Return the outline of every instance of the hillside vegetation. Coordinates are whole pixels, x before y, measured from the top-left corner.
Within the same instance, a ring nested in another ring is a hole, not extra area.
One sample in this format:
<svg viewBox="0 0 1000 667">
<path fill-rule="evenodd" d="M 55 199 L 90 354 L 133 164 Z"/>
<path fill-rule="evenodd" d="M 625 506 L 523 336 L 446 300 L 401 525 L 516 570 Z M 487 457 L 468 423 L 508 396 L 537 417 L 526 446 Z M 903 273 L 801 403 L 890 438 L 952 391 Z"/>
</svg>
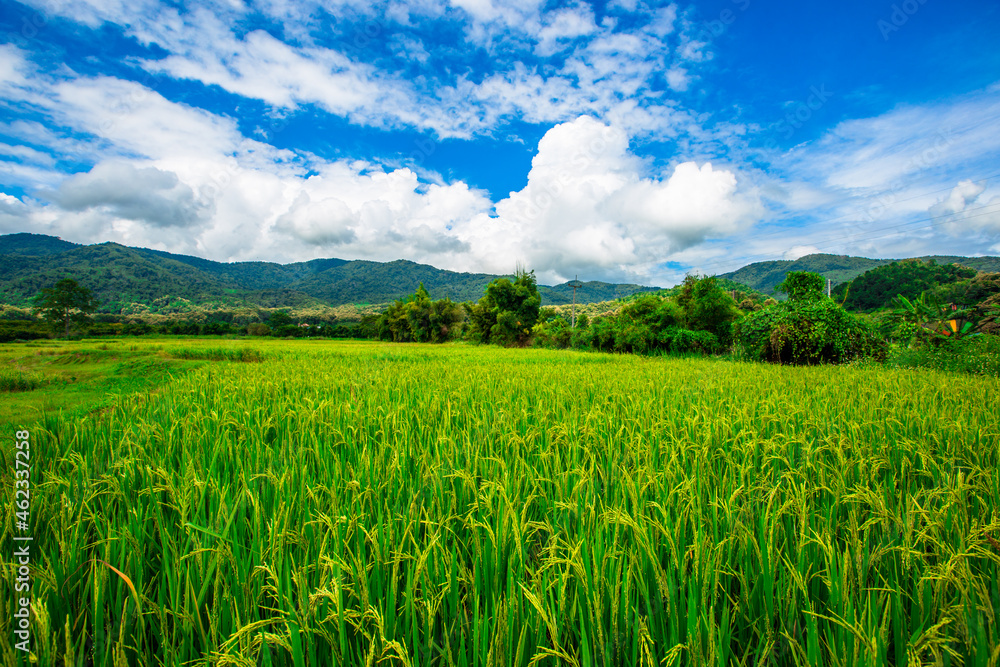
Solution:
<svg viewBox="0 0 1000 667">
<path fill-rule="evenodd" d="M 851 281 L 858 276 L 876 267 L 900 261 L 893 259 L 874 259 L 826 254 L 812 254 L 793 260 L 779 260 L 754 263 L 732 272 L 721 274 L 719 277 L 736 281 L 768 295 L 774 295 L 776 286 L 783 281 L 786 274 L 790 271 L 804 271 L 818 273 L 824 278 L 831 279 L 834 285 Z M 927 256 L 918 258 L 912 258 L 925 262 L 933 261 L 940 265 L 951 264 L 960 264 L 978 271 L 991 272 L 1000 271 L 1000 257 Z"/>
<path fill-rule="evenodd" d="M 0 303 L 24 307 L 41 290 L 68 276 L 91 289 L 101 304 L 99 312 L 118 313 L 137 304 L 153 314 L 160 311 L 158 304 L 184 302 L 204 307 L 293 307 L 301 309 L 322 306 L 385 304 L 413 293 L 421 282 L 428 290 L 456 301 L 476 301 L 496 275 L 452 272 L 405 260 L 382 263 L 362 260 L 320 259 L 283 265 L 271 262 L 245 262 L 225 263 L 144 248 L 132 248 L 113 243 L 81 245 L 38 234 L 13 234 L 0 237 Z M 578 303 L 600 302 L 658 288 L 627 284 L 596 282 L 587 282 L 577 293 Z M 550 305 L 570 303 L 574 294 L 568 285 L 538 286 L 543 303 Z"/>
<path fill-rule="evenodd" d="M 940 265 L 935 261 L 906 260 L 899 262 L 894 262 L 871 269 L 849 282 L 839 285 L 833 292 L 834 298 L 842 303 L 847 309 L 865 312 L 888 307 L 900 294 L 910 300 L 920 296 L 924 291 L 977 276 L 976 270 L 957 264 Z"/>
</svg>

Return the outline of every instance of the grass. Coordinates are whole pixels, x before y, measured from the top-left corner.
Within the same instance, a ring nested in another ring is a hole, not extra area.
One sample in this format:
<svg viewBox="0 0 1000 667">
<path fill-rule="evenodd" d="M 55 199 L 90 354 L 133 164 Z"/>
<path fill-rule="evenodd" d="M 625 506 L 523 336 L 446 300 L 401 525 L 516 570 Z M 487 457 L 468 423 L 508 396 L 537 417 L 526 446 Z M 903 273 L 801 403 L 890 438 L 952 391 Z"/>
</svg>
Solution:
<svg viewBox="0 0 1000 667">
<path fill-rule="evenodd" d="M 0 344 L 0 391 L 8 392 L 0 406 L 0 424 L 7 430 L 44 419 L 46 415 L 55 415 L 62 411 L 67 419 L 81 418 L 110 407 L 119 397 L 142 391 L 153 391 L 178 373 L 196 367 L 198 363 L 164 357 L 161 353 L 162 346 L 152 342 L 138 344 L 133 341 L 82 341 L 78 342 L 37 341 L 23 344 Z"/>
<path fill-rule="evenodd" d="M 259 665 L 396 664 L 407 665 L 995 665 L 1000 659 L 1000 477 L 997 379 L 864 367 L 787 368 L 702 359 L 659 359 L 553 351 L 316 341 L 254 341 L 259 363 L 206 362 L 149 393 L 121 395 L 101 418 L 53 417 L 32 426 L 35 640 L 38 664 Z M 156 357 L 171 358 L 179 348 L 219 348 L 219 341 L 157 342 Z M 12 448 L 3 449 L 4 512 L 12 505 Z M 13 564 L 5 550 L 0 592 L 10 600 Z M 3 617 L 0 632 L 11 637 L 10 618 Z"/>
<path fill-rule="evenodd" d="M 20 392 L 29 391 L 37 388 L 44 383 L 44 378 L 42 374 L 12 364 L 5 366 L 0 366 L 0 392 Z"/>
<path fill-rule="evenodd" d="M 900 346 L 894 346 L 887 361 L 887 366 L 902 368 L 922 368 L 995 377 L 1000 377 L 1000 337 L 991 335 L 975 335 L 964 339 L 953 341 L 947 340 L 936 346 L 916 349 Z"/>
</svg>

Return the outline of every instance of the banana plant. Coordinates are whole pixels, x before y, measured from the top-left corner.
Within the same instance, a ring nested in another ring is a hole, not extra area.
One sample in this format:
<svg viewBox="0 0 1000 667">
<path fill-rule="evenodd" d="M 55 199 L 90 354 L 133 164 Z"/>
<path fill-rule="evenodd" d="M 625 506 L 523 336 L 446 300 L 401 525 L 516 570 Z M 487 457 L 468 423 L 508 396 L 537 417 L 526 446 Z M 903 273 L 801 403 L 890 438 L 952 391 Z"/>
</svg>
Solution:
<svg viewBox="0 0 1000 667">
<path fill-rule="evenodd" d="M 984 318 L 984 314 L 979 312 L 976 307 L 957 308 L 939 303 L 925 292 L 912 301 L 900 294 L 892 302 L 893 316 L 900 321 L 916 325 L 928 330 L 938 340 L 946 338 L 957 339 L 973 333 Z"/>
</svg>

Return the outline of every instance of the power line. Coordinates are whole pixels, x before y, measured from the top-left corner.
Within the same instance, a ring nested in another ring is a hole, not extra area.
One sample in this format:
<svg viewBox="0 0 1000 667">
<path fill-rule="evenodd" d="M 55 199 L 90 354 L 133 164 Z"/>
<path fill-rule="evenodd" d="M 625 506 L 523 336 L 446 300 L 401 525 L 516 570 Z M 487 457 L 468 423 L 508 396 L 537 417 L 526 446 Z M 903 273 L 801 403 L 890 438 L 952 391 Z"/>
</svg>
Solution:
<svg viewBox="0 0 1000 667">
<path fill-rule="evenodd" d="M 914 220 L 897 225 L 869 230 L 862 234 L 880 233 L 885 231 L 899 229 L 923 222 L 931 222 L 932 224 L 914 228 L 908 231 L 918 231 L 924 229 L 929 229 L 949 221 L 946 219 L 958 214 L 953 213 L 940 220 L 938 216 Z M 859 237 L 854 234 L 818 241 L 818 245 L 812 244 L 818 251 L 846 240 L 857 241 L 868 241 L 894 235 L 888 234 L 869 238 L 865 236 Z M 993 203 L 965 210 L 960 213 L 968 213 L 1000 206 L 1000 203 Z M 965 215 L 963 219 L 976 218 L 1000 212 L 1000 208 L 975 215 Z M 761 255 L 745 257 L 743 261 L 771 257 L 772 255 Z M 721 266 L 726 262 L 718 261 L 705 266 L 705 268 L 713 268 Z"/>
<path fill-rule="evenodd" d="M 957 186 L 952 185 L 947 187 L 936 190 L 923 193 L 902 199 L 894 199 L 892 203 L 897 204 L 917 199 L 947 191 L 953 190 Z M 854 216 L 858 213 L 856 212 L 847 213 L 837 217 L 809 224 L 826 224 Z M 786 233 L 789 229 L 783 228 L 768 233 L 756 235 L 755 239 L 765 238 Z M 969 179 L 977 183 L 989 181 L 1000 177 L 1000 172 L 980 179 Z M 864 198 L 868 199 L 876 199 L 890 191 L 883 191 L 882 193 L 869 195 Z"/>
</svg>

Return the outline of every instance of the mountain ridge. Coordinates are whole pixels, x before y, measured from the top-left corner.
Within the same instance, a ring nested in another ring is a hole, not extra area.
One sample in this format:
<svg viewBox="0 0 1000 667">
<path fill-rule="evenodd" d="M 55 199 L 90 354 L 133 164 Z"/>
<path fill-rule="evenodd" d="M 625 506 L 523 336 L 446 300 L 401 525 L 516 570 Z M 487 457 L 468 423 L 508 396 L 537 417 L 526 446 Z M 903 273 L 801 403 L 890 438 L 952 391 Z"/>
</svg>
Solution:
<svg viewBox="0 0 1000 667">
<path fill-rule="evenodd" d="M 719 277 L 735 281 L 769 295 L 774 295 L 776 285 L 780 283 L 788 271 L 812 271 L 832 280 L 834 288 L 837 284 L 849 281 L 871 269 L 897 262 L 912 260 L 928 261 L 933 260 L 940 264 L 960 264 L 979 271 L 990 272 L 1000 271 L 1000 257 L 992 256 L 973 257 L 938 255 L 912 258 L 878 259 L 821 253 L 816 253 L 793 260 L 771 260 L 752 263 L 731 272 L 720 274 Z"/>
<path fill-rule="evenodd" d="M 421 282 L 435 298 L 447 297 L 457 301 L 477 301 L 491 281 L 500 276 L 492 274 L 455 272 L 403 259 L 386 262 L 324 258 L 286 264 L 259 261 L 226 263 L 154 249 L 124 246 L 113 242 L 87 245 L 71 243 L 55 237 L 26 233 L 0 235 L 0 302 L 24 307 L 39 290 L 69 276 L 93 290 L 101 304 L 101 311 L 112 312 L 136 303 L 148 303 L 169 298 L 228 306 L 253 304 L 267 307 L 388 303 L 413 293 Z M 577 295 L 578 303 L 594 303 L 660 288 L 630 284 L 616 284 L 590 280 Z M 572 302 L 572 288 L 567 285 L 538 286 L 544 305 L 560 305 Z"/>
<path fill-rule="evenodd" d="M 104 312 L 115 312 L 136 303 L 146 304 L 179 298 L 193 303 L 226 306 L 294 307 L 384 304 L 413 293 L 421 281 L 434 298 L 450 298 L 455 301 L 477 301 L 497 274 L 453 272 L 404 259 L 385 262 L 323 258 L 285 264 L 263 261 L 223 262 L 147 248 L 125 246 L 112 242 L 84 245 L 41 234 L 19 233 L 0 236 L 0 302 L 24 307 L 37 292 L 64 277 L 72 277 L 94 291 Z M 771 260 L 753 263 L 718 276 L 770 295 L 788 270 L 813 271 L 831 279 L 834 285 L 851 280 L 868 270 L 905 259 L 877 259 L 818 253 L 793 260 Z M 638 293 L 662 291 L 661 287 L 586 281 L 575 297 L 580 304 L 608 301 Z M 1000 271 L 1000 257 L 929 256 L 909 259 L 934 260 L 940 264 L 957 263 L 982 271 Z M 574 292 L 567 282 L 556 286 L 538 285 L 543 305 L 563 305 L 572 302 Z"/>
</svg>

